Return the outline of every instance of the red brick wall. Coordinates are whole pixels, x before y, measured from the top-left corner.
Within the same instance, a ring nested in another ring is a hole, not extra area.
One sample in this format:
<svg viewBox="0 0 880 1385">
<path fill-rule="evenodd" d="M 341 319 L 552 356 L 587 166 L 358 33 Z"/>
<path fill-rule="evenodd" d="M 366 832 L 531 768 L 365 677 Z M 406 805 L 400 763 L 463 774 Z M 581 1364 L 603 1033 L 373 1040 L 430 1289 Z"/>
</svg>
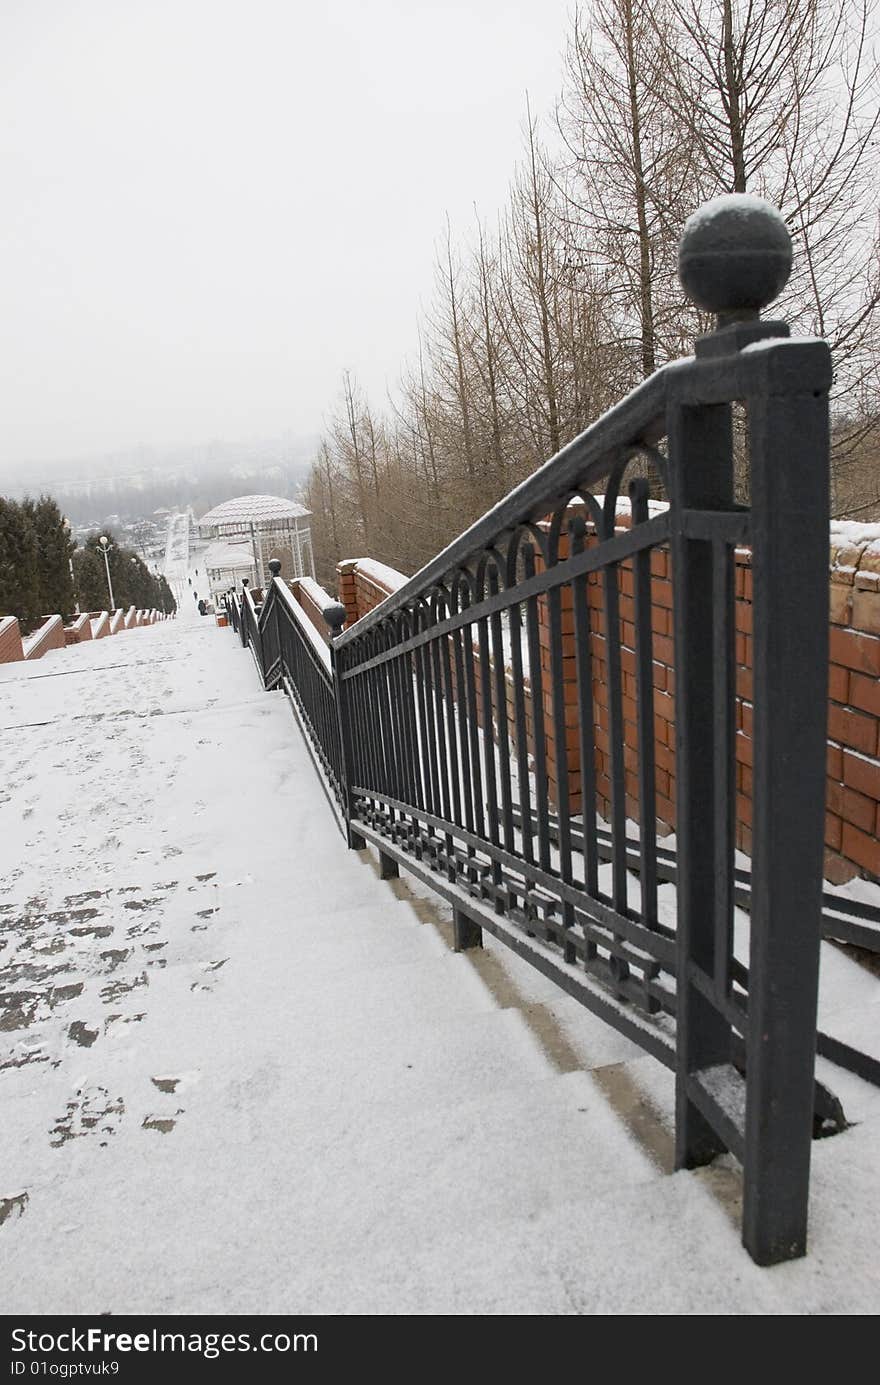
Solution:
<svg viewBox="0 0 880 1385">
<path fill-rule="evenodd" d="M 344 560 L 337 565 L 339 600 L 346 608 L 347 615 L 346 628 L 376 607 L 390 594 L 404 584 L 409 579 L 403 574 L 365 559 Z"/>
<path fill-rule="evenodd" d="M 880 660 L 880 542 L 858 536 L 870 532 L 855 526 L 835 526 L 841 532 L 832 534 L 830 601 L 830 634 L 828 786 L 826 824 L 826 876 L 839 882 L 850 877 L 855 869 L 880 878 Z"/>
<path fill-rule="evenodd" d="M 69 626 L 65 627 L 65 640 L 67 644 L 74 644 L 92 639 L 91 617 L 86 613 L 75 617 Z"/>
<path fill-rule="evenodd" d="M 10 616 L 0 618 L 0 663 L 19 661 L 24 658 L 19 623 L 15 617 Z"/>
</svg>

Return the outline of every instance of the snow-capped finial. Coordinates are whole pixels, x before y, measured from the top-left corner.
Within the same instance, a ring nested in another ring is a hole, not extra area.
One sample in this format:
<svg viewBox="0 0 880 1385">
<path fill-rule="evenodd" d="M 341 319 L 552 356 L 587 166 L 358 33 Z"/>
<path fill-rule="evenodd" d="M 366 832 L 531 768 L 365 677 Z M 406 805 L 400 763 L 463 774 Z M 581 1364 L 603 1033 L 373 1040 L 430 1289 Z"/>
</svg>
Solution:
<svg viewBox="0 0 880 1385">
<path fill-rule="evenodd" d="M 720 326 L 731 322 L 755 320 L 762 309 L 776 298 L 785 286 L 791 270 L 792 248 L 788 231 L 780 212 L 764 199 L 746 194 L 731 194 L 718 197 L 704 204 L 686 221 L 679 244 L 678 259 L 679 278 L 688 297 L 699 307 L 717 314 Z"/>
<path fill-rule="evenodd" d="M 273 578 L 276 578 L 280 576 L 282 565 L 280 559 L 274 558 L 269 560 L 268 565 L 269 570 Z"/>
<path fill-rule="evenodd" d="M 345 606 L 340 603 L 336 602 L 324 607 L 322 614 L 330 629 L 331 637 L 335 639 L 341 632 L 346 619 L 347 612 Z"/>
</svg>

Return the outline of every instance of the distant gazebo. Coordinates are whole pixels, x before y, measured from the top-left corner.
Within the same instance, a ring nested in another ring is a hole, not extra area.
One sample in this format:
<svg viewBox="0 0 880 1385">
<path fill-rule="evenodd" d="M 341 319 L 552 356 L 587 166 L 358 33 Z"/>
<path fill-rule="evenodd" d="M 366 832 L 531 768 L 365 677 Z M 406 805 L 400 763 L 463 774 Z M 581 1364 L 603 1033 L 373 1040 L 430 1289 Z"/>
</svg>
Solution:
<svg viewBox="0 0 880 1385">
<path fill-rule="evenodd" d="M 310 512 L 294 501 L 270 495 L 250 495 L 230 499 L 215 507 L 200 519 L 197 526 L 202 539 L 219 541 L 226 549 L 228 556 L 230 546 L 240 550 L 247 546 L 253 559 L 252 568 L 258 587 L 267 585 L 268 562 L 275 557 L 281 562 L 281 576 L 288 579 L 315 575 L 309 520 Z M 221 570 L 226 564 L 219 563 L 214 570 Z"/>
<path fill-rule="evenodd" d="M 243 577 L 255 585 L 255 560 L 249 544 L 230 544 L 221 539 L 211 543 L 201 555 L 201 564 L 208 579 L 210 594 L 216 605 L 231 588 L 240 588 Z"/>
</svg>

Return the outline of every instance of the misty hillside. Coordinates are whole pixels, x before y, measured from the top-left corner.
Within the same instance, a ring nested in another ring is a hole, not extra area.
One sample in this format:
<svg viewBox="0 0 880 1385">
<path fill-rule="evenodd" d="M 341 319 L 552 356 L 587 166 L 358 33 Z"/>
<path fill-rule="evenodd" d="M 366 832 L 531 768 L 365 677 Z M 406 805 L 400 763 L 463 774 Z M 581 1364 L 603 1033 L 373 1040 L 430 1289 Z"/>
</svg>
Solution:
<svg viewBox="0 0 880 1385">
<path fill-rule="evenodd" d="M 4 493 L 15 498 L 52 491 L 73 526 L 96 524 L 112 515 L 128 521 L 151 515 L 155 510 L 191 506 L 197 515 L 235 495 L 266 491 L 286 497 L 296 498 L 307 477 L 315 445 L 312 438 L 285 438 L 243 443 L 218 443 L 160 452 L 144 448 L 125 453 L 46 464 L 13 471 L 1 481 Z"/>
</svg>

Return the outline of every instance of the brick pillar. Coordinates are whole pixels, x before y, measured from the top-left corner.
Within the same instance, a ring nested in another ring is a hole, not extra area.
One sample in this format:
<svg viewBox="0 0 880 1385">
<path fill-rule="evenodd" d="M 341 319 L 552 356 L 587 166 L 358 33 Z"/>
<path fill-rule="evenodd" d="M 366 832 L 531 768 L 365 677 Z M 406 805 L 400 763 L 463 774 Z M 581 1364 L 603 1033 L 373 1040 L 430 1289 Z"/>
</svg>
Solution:
<svg viewBox="0 0 880 1385">
<path fill-rule="evenodd" d="M 355 623 L 361 613 L 358 608 L 356 575 L 357 559 L 341 560 L 337 565 L 338 589 L 338 600 L 346 608 L 346 625 L 349 626 Z"/>
</svg>

